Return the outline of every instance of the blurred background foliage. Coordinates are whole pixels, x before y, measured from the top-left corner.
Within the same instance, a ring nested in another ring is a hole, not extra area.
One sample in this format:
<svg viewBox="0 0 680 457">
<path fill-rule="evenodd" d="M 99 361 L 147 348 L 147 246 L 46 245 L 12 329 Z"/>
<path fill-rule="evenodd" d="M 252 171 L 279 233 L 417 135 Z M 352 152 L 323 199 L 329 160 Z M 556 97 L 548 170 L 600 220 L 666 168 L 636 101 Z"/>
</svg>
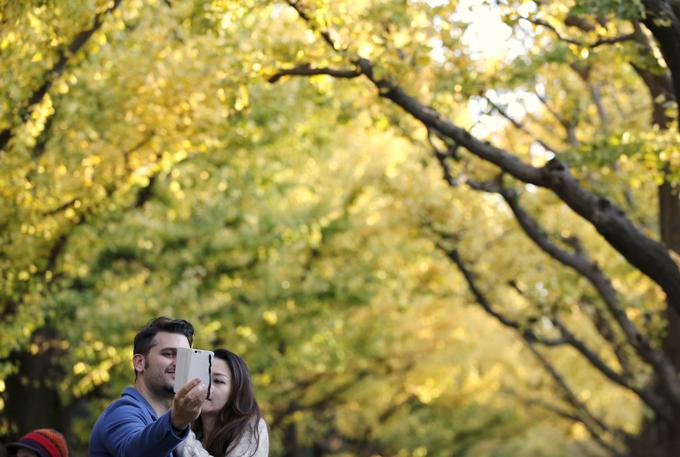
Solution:
<svg viewBox="0 0 680 457">
<path fill-rule="evenodd" d="M 367 81 L 319 76 L 267 82 L 276 71 L 302 61 L 341 67 L 355 54 L 381 62 L 378 69 L 445 116 L 538 166 L 558 152 L 588 187 L 609 196 L 652 236 L 658 231 L 655 185 L 665 179 L 675 182 L 679 157 L 677 129 L 650 126 L 651 104 L 629 62 L 638 54 L 630 42 L 591 48 L 561 41 L 551 28 L 526 25 L 540 10 L 532 2 L 304 1 L 315 23 L 332 27 L 340 52 L 333 51 L 284 1 L 7 0 L 0 3 L 1 112 L 0 193 L 0 256 L 2 316 L 0 343 L 0 434 L 5 442 L 30 428 L 51 424 L 67 433 L 76 455 L 84 455 L 89 431 L 99 412 L 131 381 L 132 337 L 145 322 L 158 314 L 189 319 L 197 328 L 196 348 L 228 347 L 244 357 L 253 373 L 258 398 L 271 428 L 273 456 L 521 456 L 601 455 L 605 452 L 579 422 L 554 412 L 567 406 L 546 371 L 516 332 L 500 325 L 476 304 L 462 275 L 438 246 L 441 233 L 453 238 L 495 306 L 522 323 L 534 322 L 545 308 L 554 309 L 604 360 L 617 361 L 579 303 L 597 300 L 586 281 L 532 246 L 499 196 L 445 183 L 424 130 L 394 107 L 379 101 Z M 551 195 L 525 187 L 521 201 L 548 232 L 566 239 L 576 235 L 620 291 L 625 312 L 655 342 L 664 336 L 664 295 Z M 647 413 L 636 396 L 612 384 L 570 348 L 553 348 L 547 354 L 584 403 L 614 426 L 634 435 Z M 630 18 L 640 13 L 636 2 L 541 2 L 541 13 L 556 25 L 569 13 L 606 16 L 608 22 L 580 39 L 628 32 Z M 512 37 L 513 47 L 494 52 L 495 40 L 480 48 L 473 14 L 498 17 L 492 25 Z M 492 167 L 464 158 L 455 165 L 473 179 L 489 179 L 497 173 Z M 515 128 L 500 112 L 522 119 L 523 129 Z M 643 383 L 650 373 L 639 363 L 636 374 Z M 555 149 L 536 148 L 536 136 Z M 548 102 L 536 103 L 536 91 Z M 546 335 L 555 329 L 545 320 Z"/>
</svg>

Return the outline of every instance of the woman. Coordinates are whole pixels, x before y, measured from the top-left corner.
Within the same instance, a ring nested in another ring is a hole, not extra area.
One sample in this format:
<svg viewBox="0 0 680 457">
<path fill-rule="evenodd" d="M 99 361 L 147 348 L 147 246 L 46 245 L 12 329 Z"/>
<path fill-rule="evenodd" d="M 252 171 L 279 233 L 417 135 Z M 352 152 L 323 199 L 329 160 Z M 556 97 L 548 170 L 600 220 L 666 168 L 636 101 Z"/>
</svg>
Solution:
<svg viewBox="0 0 680 457">
<path fill-rule="evenodd" d="M 176 453 L 182 457 L 268 457 L 268 431 L 255 398 L 251 378 L 246 364 L 239 356 L 225 349 L 216 349 L 212 367 L 212 387 L 211 398 L 205 401 L 199 419 L 194 423 L 189 437 L 176 449 Z"/>
</svg>

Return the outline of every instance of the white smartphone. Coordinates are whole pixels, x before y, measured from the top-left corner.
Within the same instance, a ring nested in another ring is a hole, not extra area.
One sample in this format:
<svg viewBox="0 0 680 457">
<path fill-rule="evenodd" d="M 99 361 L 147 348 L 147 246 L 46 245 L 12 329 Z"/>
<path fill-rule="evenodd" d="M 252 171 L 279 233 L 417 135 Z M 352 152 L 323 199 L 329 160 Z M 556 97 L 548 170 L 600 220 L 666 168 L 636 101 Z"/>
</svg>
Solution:
<svg viewBox="0 0 680 457">
<path fill-rule="evenodd" d="M 211 392 L 212 366 L 214 354 L 212 351 L 189 348 L 177 348 L 175 377 L 174 384 L 174 391 L 176 392 L 182 388 L 186 383 L 195 378 L 200 378 L 204 385 L 208 387 L 207 397 L 209 400 Z"/>
</svg>

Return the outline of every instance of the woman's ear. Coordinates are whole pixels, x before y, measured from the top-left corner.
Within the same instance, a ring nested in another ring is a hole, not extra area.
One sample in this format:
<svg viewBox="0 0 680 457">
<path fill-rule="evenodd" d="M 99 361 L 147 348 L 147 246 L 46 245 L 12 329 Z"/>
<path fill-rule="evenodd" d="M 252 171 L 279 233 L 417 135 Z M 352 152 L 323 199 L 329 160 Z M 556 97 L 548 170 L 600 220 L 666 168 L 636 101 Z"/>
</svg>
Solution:
<svg viewBox="0 0 680 457">
<path fill-rule="evenodd" d="M 143 372 L 145 367 L 145 357 L 141 354 L 134 354 L 133 359 L 133 366 L 136 373 L 138 374 Z"/>
</svg>

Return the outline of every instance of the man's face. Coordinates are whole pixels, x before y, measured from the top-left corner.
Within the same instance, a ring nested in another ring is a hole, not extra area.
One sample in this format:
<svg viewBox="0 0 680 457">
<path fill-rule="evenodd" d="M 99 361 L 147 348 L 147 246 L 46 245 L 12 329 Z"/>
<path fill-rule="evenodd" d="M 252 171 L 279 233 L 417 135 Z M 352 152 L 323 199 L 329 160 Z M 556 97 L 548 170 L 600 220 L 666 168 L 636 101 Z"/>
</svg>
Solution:
<svg viewBox="0 0 680 457">
<path fill-rule="evenodd" d="M 144 359 L 144 364 L 139 371 L 140 366 L 136 365 L 138 375 L 149 391 L 158 396 L 171 398 L 175 395 L 173 387 L 175 375 L 177 347 L 190 348 L 188 340 L 184 335 L 174 333 L 160 332 L 154 338 L 152 347 L 147 355 Z"/>
</svg>

